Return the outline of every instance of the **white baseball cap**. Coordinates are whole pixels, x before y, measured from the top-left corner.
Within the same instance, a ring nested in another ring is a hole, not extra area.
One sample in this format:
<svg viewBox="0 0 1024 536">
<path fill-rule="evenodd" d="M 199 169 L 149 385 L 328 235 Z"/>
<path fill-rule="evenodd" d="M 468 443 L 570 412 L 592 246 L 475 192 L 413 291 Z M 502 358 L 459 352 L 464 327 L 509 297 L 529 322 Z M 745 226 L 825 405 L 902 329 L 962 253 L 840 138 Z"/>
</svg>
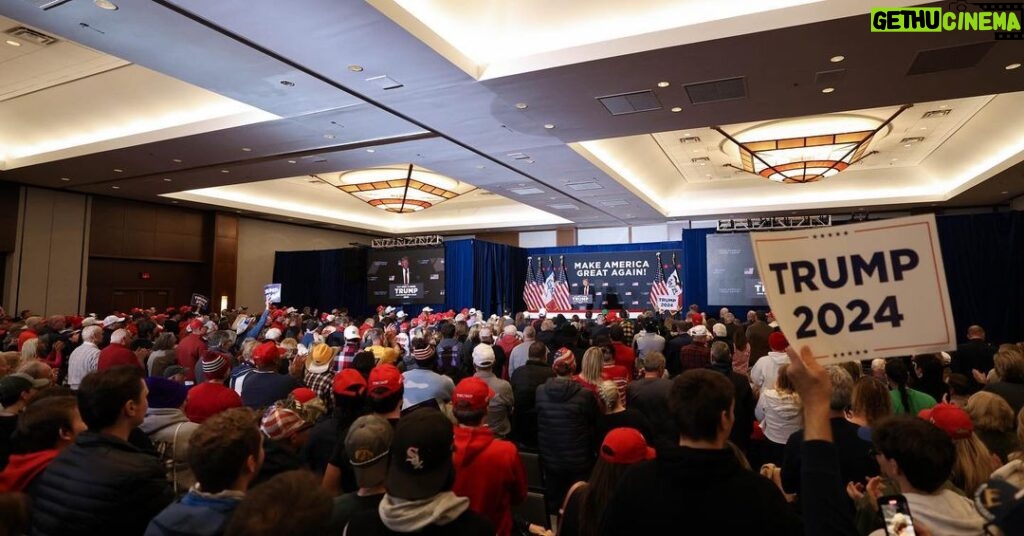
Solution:
<svg viewBox="0 0 1024 536">
<path fill-rule="evenodd" d="M 345 340 L 352 339 L 360 339 L 358 327 L 350 325 L 345 328 L 343 333 Z"/>
<path fill-rule="evenodd" d="M 691 328 L 687 333 L 692 337 L 705 337 L 709 334 L 707 328 L 703 325 L 698 325 Z"/>
<path fill-rule="evenodd" d="M 489 345 L 481 343 L 476 346 L 473 350 L 472 355 L 474 365 L 480 367 L 489 367 L 493 365 L 495 361 L 495 356 L 493 348 Z"/>
<path fill-rule="evenodd" d="M 101 324 L 105 328 L 112 326 L 125 320 L 123 317 L 119 317 L 115 315 L 110 315 L 105 317 Z"/>
</svg>

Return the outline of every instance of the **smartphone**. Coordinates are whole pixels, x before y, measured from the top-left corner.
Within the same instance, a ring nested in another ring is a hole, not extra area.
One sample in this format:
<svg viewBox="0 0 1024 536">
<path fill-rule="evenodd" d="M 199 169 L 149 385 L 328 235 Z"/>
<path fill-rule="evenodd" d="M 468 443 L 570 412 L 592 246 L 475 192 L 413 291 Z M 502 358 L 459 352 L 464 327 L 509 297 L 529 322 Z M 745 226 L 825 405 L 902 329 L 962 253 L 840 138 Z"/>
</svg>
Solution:
<svg viewBox="0 0 1024 536">
<path fill-rule="evenodd" d="M 878 500 L 879 511 L 884 521 L 887 536 L 915 536 L 914 528 L 910 510 L 905 497 L 902 495 L 890 495 L 880 497 Z"/>
</svg>

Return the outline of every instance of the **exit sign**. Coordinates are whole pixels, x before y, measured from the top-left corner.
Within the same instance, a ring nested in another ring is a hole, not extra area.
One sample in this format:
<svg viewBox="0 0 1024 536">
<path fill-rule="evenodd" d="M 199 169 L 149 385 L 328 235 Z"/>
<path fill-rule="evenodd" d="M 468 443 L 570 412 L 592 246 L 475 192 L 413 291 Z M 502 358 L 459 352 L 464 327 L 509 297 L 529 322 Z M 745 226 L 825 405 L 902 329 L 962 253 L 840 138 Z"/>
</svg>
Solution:
<svg viewBox="0 0 1024 536">
<path fill-rule="evenodd" d="M 139 275 L 140 279 L 147 280 L 151 279 L 151 274 L 148 272 L 140 272 Z"/>
</svg>

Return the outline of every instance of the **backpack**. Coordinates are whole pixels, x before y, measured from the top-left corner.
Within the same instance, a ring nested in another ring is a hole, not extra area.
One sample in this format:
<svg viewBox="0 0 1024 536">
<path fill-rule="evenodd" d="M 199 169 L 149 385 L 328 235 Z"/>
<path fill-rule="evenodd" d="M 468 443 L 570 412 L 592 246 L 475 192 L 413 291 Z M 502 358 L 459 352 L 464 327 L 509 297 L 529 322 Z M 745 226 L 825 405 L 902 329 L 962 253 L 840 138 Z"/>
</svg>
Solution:
<svg viewBox="0 0 1024 536">
<path fill-rule="evenodd" d="M 174 494 L 176 497 L 188 490 L 178 490 L 177 467 L 175 459 L 175 446 L 179 431 L 184 422 L 179 422 L 176 427 L 171 441 L 152 441 L 158 456 L 158 458 L 165 469 L 167 479 L 172 483 Z M 156 431 L 164 429 L 165 427 Z"/>
<path fill-rule="evenodd" d="M 461 344 L 456 343 L 451 345 L 437 348 L 437 371 L 441 374 L 448 376 L 456 383 L 464 377 L 461 367 Z"/>
</svg>

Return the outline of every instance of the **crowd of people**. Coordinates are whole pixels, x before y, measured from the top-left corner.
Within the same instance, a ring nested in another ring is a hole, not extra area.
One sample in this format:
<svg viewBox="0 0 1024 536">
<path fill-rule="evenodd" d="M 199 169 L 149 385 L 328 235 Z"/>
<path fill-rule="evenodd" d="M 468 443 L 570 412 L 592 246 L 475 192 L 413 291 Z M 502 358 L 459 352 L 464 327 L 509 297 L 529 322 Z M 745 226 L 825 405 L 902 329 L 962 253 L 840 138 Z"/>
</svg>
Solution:
<svg viewBox="0 0 1024 536">
<path fill-rule="evenodd" d="M 674 313 L 611 311 L 489 317 L 475 309 L 412 312 L 383 306 L 364 318 L 344 309 L 322 312 L 268 304 L 259 315 L 243 309 L 208 313 L 185 307 L 84 316 L 0 316 L 0 534 L 242 535 L 247 534 L 538 534 L 579 535 L 658 534 L 694 530 L 727 534 L 886 535 L 879 499 L 903 495 L 918 535 L 1024 534 L 1024 345 L 991 345 L 980 326 L 971 326 L 956 353 L 928 354 L 821 366 L 808 348 L 793 348 L 767 312 L 750 310 L 742 320 L 723 307 L 714 318 L 697 307 Z M 522 506 L 533 494 L 542 494 L 544 516 L 532 515 Z M 523 460 L 537 460 L 535 475 Z"/>
</svg>

